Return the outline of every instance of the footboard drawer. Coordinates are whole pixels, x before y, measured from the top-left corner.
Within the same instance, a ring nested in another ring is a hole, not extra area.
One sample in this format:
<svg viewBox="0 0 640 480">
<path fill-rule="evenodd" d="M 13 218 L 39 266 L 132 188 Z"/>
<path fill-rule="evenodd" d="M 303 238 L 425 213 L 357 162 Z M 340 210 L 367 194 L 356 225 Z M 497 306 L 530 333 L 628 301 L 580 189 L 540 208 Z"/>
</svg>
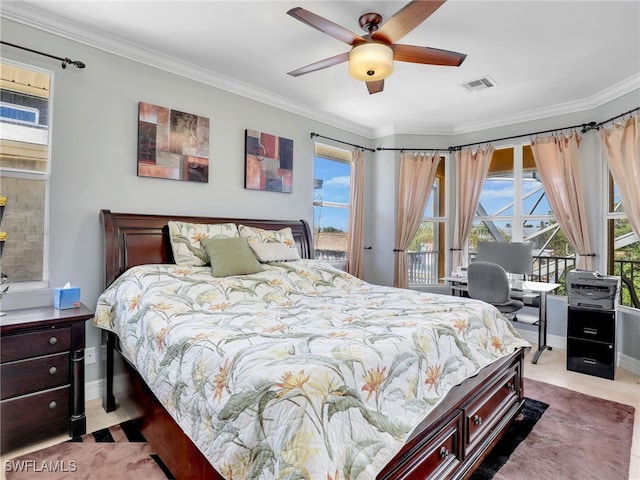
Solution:
<svg viewBox="0 0 640 480">
<path fill-rule="evenodd" d="M 520 390 L 521 382 L 519 365 L 515 365 L 489 387 L 472 403 L 465 410 L 465 454 L 470 455 L 474 450 L 496 426 L 507 410 L 518 405 L 521 394 Z"/>
<path fill-rule="evenodd" d="M 422 444 L 416 445 L 410 455 L 411 460 L 401 465 L 388 476 L 384 476 L 384 480 L 412 480 L 443 479 L 451 478 L 461 462 L 462 413 L 460 413 L 444 425 L 437 435 Z"/>
</svg>

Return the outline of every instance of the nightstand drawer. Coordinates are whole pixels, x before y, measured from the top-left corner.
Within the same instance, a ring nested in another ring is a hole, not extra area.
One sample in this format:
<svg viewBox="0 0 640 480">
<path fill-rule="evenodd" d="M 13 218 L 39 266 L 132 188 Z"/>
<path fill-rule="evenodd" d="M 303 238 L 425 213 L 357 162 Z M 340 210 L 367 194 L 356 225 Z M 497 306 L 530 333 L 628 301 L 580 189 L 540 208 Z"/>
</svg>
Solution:
<svg viewBox="0 0 640 480">
<path fill-rule="evenodd" d="M 69 372 L 70 358 L 69 352 L 57 354 L 37 358 L 17 361 L 3 364 L 0 368 L 1 399 L 3 400 L 25 394 L 69 384 L 70 380 Z"/>
<path fill-rule="evenodd" d="M 69 433 L 69 408 L 70 390 L 68 386 L 42 392 L 37 394 L 27 395 L 7 400 L 0 401 L 0 427 L 2 432 L 1 441 L 2 451 L 6 451 L 22 445 L 55 435 Z"/>
<path fill-rule="evenodd" d="M 71 344 L 71 327 L 63 327 L 20 334 L 3 336 L 2 341 L 2 348 L 0 354 L 0 361 L 3 363 L 38 356 L 61 352 L 70 350 Z"/>
</svg>

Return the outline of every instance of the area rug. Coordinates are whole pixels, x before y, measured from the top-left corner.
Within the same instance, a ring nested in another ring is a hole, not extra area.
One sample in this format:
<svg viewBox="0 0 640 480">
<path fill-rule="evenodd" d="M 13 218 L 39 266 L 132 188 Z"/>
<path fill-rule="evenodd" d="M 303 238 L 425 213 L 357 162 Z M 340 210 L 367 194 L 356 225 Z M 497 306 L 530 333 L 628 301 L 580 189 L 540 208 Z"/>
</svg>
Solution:
<svg viewBox="0 0 640 480">
<path fill-rule="evenodd" d="M 629 478 L 629 470 L 635 408 L 631 406 L 594 397 L 541 382 L 525 379 L 525 395 L 546 403 L 550 405 L 530 433 L 515 450 L 506 462 L 492 478 L 496 480 L 548 480 L 552 479 L 573 480 L 624 480 Z"/>
<path fill-rule="evenodd" d="M 552 385 L 525 379 L 525 393 L 527 397 L 522 414 L 474 474 L 473 480 L 600 480 L 604 479 L 621 480 L 628 478 L 634 415 L 634 407 L 593 397 Z M 164 480 L 174 478 L 146 442 L 132 421 L 127 422 L 13 459 L 4 461 L 4 468 L 7 480 L 23 480 L 36 478 L 40 480 Z"/>
<path fill-rule="evenodd" d="M 75 438 L 68 441 L 8 460 L 3 460 L 3 466 L 7 480 L 162 480 L 173 479 L 173 476 L 143 437 L 134 421 L 130 420 L 117 425 Z"/>
</svg>

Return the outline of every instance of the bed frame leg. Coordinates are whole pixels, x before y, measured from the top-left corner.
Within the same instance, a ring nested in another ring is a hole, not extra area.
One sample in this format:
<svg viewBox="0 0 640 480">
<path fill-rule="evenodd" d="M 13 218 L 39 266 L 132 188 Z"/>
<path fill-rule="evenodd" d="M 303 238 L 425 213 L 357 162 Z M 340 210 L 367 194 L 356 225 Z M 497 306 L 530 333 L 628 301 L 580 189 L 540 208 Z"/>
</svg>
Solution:
<svg viewBox="0 0 640 480">
<path fill-rule="evenodd" d="M 103 399 L 103 409 L 108 413 L 114 411 L 116 408 L 116 403 L 113 391 L 114 373 L 114 360 L 115 338 L 115 334 L 112 332 L 106 332 L 106 387 Z"/>
</svg>

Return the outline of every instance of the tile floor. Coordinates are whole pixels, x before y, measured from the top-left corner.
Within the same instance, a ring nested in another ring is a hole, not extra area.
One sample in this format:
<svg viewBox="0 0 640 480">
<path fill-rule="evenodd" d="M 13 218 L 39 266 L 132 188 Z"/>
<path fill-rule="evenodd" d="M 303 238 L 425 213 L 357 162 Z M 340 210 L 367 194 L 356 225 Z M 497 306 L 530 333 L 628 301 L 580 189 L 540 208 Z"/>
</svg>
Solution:
<svg viewBox="0 0 640 480">
<path fill-rule="evenodd" d="M 531 363 L 531 351 L 526 360 L 524 372 L 525 377 L 563 387 L 586 394 L 631 405 L 636 408 L 630 470 L 628 480 L 640 480 L 640 380 L 638 376 L 621 368 L 617 368 L 615 381 L 595 377 L 566 370 L 566 351 L 558 348 L 548 351 L 544 351 L 536 365 Z M 86 405 L 87 423 L 87 431 L 93 431 L 119 423 L 127 419 L 127 415 L 120 409 L 108 414 L 103 411 L 100 399 L 88 401 Z M 0 472 L 0 479 L 4 479 L 4 460 L 67 440 L 68 436 L 62 435 L 10 452 L 2 456 L 2 468 Z"/>
</svg>

